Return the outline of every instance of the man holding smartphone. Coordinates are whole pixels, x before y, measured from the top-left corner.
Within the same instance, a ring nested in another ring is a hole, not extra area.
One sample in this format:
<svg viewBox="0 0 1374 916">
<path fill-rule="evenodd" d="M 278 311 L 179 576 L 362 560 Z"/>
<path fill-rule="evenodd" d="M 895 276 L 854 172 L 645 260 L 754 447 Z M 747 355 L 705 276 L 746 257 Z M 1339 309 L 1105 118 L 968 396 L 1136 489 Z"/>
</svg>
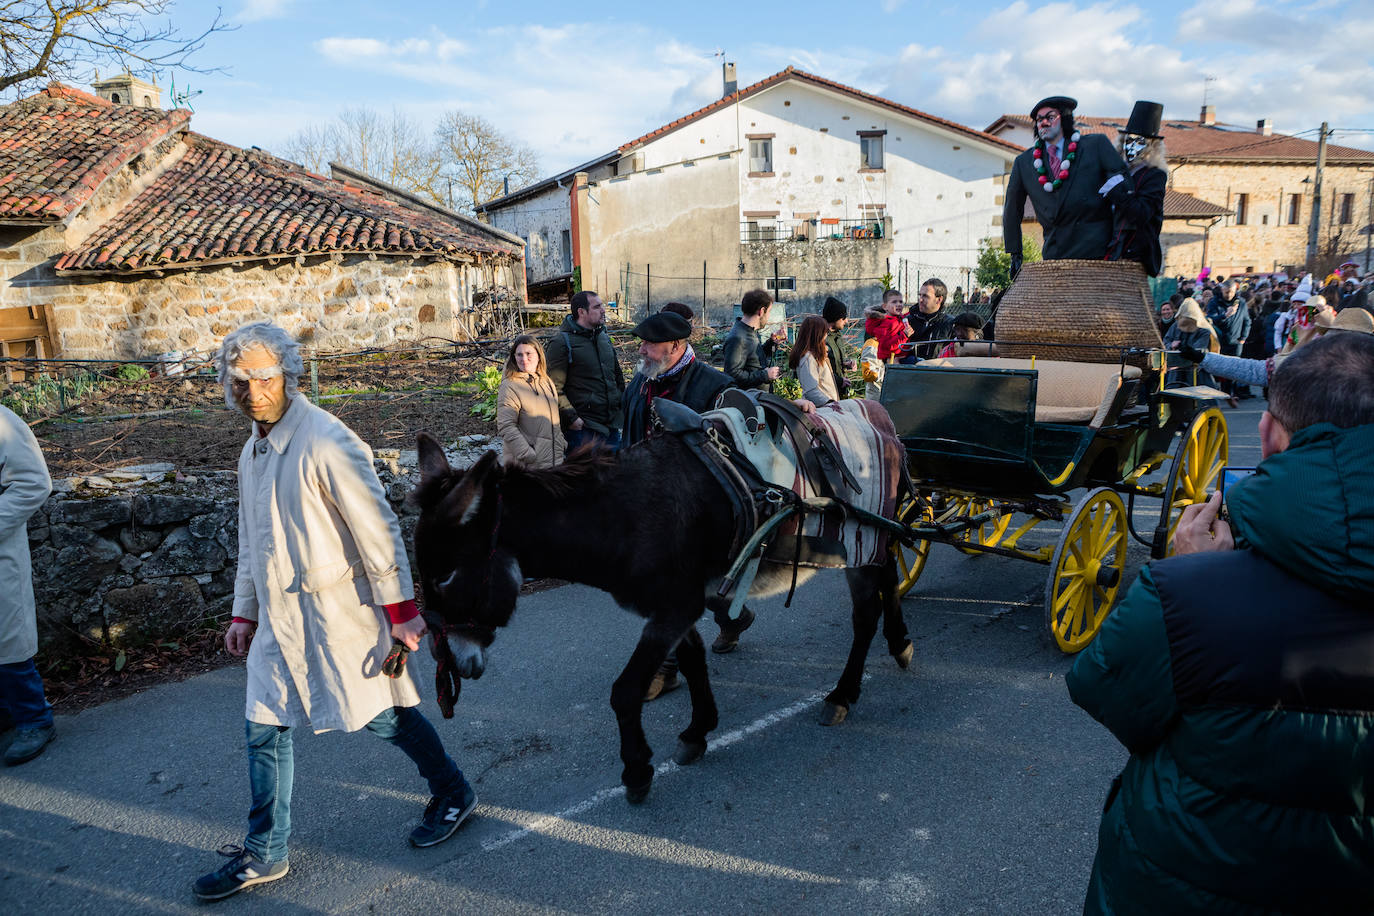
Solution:
<svg viewBox="0 0 1374 916">
<path fill-rule="evenodd" d="M 1298 912 L 1317 906 L 1328 912 L 1374 912 L 1374 810 L 1366 791 L 1374 772 L 1369 722 L 1374 721 L 1374 391 L 1374 335 L 1332 333 L 1297 350 L 1276 369 L 1259 429 L 1263 458 L 1253 474 L 1226 487 L 1229 522 L 1218 517 L 1222 495 L 1184 510 L 1175 538 L 1177 556 L 1146 567 L 1067 677 L 1071 697 L 1115 734 L 1132 755 L 1107 793 L 1085 913 Z"/>
</svg>

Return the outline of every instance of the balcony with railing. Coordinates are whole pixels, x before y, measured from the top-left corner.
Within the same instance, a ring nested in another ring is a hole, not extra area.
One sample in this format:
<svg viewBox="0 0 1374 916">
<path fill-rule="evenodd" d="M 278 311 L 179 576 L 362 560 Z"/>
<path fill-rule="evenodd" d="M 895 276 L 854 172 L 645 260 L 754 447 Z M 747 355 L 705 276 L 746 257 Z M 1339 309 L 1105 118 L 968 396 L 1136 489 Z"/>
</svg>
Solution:
<svg viewBox="0 0 1374 916">
<path fill-rule="evenodd" d="M 852 220 L 833 218 L 814 218 L 798 220 L 758 219 L 741 221 L 741 243 L 770 242 L 812 242 L 834 240 L 877 240 L 886 237 L 887 229 L 884 218 Z"/>
</svg>

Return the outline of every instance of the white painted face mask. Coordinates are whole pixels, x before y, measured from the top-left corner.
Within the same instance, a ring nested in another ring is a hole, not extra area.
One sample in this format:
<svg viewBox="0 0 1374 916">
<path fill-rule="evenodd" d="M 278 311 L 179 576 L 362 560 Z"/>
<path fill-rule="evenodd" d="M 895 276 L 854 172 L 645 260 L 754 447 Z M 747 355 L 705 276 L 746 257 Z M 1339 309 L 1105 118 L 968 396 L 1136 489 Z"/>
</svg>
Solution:
<svg viewBox="0 0 1374 916">
<path fill-rule="evenodd" d="M 1137 158 L 1142 155 L 1149 143 L 1148 139 L 1135 135 L 1127 135 L 1123 142 L 1123 150 L 1127 163 L 1134 163 Z"/>
</svg>

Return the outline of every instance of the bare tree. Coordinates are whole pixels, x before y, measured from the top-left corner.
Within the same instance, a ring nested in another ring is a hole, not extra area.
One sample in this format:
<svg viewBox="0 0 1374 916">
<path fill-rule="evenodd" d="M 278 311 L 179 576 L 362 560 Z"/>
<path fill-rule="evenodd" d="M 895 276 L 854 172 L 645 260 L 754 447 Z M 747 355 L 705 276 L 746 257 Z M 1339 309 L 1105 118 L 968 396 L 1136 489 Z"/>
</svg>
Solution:
<svg viewBox="0 0 1374 916">
<path fill-rule="evenodd" d="M 507 176 L 512 186 L 521 186 L 539 179 L 539 166 L 536 154 L 530 149 L 505 136 L 493 125 L 483 118 L 452 110 L 442 117 L 436 133 L 445 160 L 444 171 L 452 180 L 455 192 L 461 188 L 461 195 L 455 194 L 449 205 L 471 209 L 477 204 L 501 195 Z"/>
<path fill-rule="evenodd" d="M 438 190 L 445 183 L 441 177 L 442 152 L 423 127 L 394 108 L 389 118 L 370 108 L 356 107 L 343 110 L 335 121 L 307 126 L 289 139 L 282 151 L 286 157 L 301 163 L 313 171 L 326 175 L 330 162 L 339 162 L 400 188 L 441 203 L 446 199 Z"/>
<path fill-rule="evenodd" d="M 144 75 L 169 67 L 197 70 L 185 61 L 202 47 L 209 34 L 227 29 L 218 13 L 207 28 L 195 35 L 186 35 L 160 18 L 169 13 L 173 0 L 0 0 L 0 90 L 51 79 L 81 79 L 97 65 L 111 64 Z"/>
</svg>

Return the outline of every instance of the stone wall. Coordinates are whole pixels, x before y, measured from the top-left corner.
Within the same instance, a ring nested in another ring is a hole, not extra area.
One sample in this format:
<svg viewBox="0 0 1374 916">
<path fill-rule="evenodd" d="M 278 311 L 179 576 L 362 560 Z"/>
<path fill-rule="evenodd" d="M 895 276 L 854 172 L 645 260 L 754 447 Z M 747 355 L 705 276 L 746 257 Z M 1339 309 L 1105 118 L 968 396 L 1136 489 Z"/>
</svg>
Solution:
<svg viewBox="0 0 1374 916">
<path fill-rule="evenodd" d="M 28 523 L 41 653 L 76 651 L 89 640 L 117 649 L 175 640 L 208 627 L 221 627 L 229 621 L 238 554 L 237 477 L 231 470 L 187 477 L 168 464 L 133 466 L 99 476 L 54 481 L 54 493 Z M 415 451 L 378 450 L 376 468 L 391 507 L 399 516 L 408 552 L 416 514 L 405 500 L 417 479 Z M 449 447 L 449 457 L 454 466 L 468 466 L 487 449 L 501 449 L 498 437 L 468 436 Z"/>
<path fill-rule="evenodd" d="M 58 228 L 22 229 L 0 227 L 0 308 L 31 308 L 45 316 L 53 355 L 77 359 L 142 359 L 169 351 L 212 352 L 227 331 L 251 320 L 273 319 L 313 348 L 338 351 L 391 345 L 430 336 L 461 340 L 472 337 L 473 292 L 495 285 L 523 289 L 515 259 L 488 259 L 460 264 L 442 260 L 350 255 L 247 262 L 195 270 L 114 278 L 56 275 L 51 265 L 70 244 Z"/>
<path fill-rule="evenodd" d="M 1212 266 L 1213 273 L 1266 272 L 1304 264 L 1312 212 L 1311 179 L 1315 163 L 1276 164 L 1258 163 L 1190 162 L 1170 168 L 1172 189 L 1235 210 L 1240 193 L 1249 195 L 1245 224 L 1237 224 L 1235 216 L 1226 217 L 1210 229 L 1207 247 L 1207 265 L 1201 263 L 1202 229 L 1210 220 L 1190 221 L 1197 234 L 1189 243 L 1179 238 L 1167 248 L 1163 275 L 1196 274 L 1201 266 Z M 1350 256 L 1363 263 L 1366 239 L 1355 232 L 1370 221 L 1371 183 L 1367 165 L 1362 173 L 1358 166 L 1328 164 L 1324 170 L 1319 243 L 1324 244 L 1335 232 L 1342 232 L 1338 261 Z M 1286 223 L 1288 200 L 1291 194 L 1302 194 L 1297 225 Z M 1350 224 L 1341 224 L 1339 206 L 1343 195 L 1354 194 Z M 1172 221 L 1166 225 L 1166 232 L 1175 227 Z"/>
</svg>

